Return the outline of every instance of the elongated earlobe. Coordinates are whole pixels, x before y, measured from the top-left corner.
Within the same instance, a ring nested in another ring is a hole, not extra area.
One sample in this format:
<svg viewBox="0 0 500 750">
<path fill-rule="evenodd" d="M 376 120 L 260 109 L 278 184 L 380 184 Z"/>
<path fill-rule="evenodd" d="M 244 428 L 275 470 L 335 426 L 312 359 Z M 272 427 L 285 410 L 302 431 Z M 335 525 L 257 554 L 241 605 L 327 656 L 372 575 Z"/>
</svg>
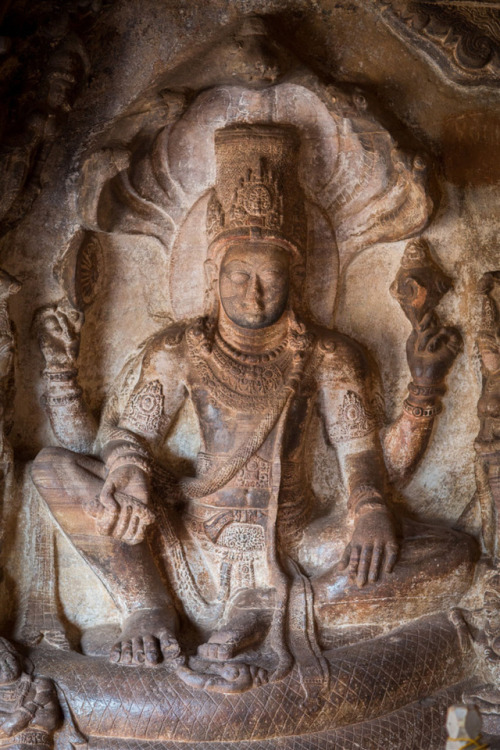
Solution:
<svg viewBox="0 0 500 750">
<path fill-rule="evenodd" d="M 207 288 L 210 289 L 214 284 L 217 280 L 218 276 L 218 268 L 216 263 L 212 260 L 206 260 L 204 263 L 204 268 L 206 283 Z"/>
</svg>

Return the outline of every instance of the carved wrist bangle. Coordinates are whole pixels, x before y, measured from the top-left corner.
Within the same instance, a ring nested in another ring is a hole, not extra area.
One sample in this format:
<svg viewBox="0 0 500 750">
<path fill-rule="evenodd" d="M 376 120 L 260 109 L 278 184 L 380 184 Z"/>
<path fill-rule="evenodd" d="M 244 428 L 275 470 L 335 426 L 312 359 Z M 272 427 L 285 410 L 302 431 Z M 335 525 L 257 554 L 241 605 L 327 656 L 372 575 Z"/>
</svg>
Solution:
<svg viewBox="0 0 500 750">
<path fill-rule="evenodd" d="M 387 512 L 387 506 L 383 500 L 374 499 L 370 500 L 363 501 L 357 505 L 355 509 L 355 513 L 356 517 L 362 516 L 374 511 L 383 511 Z"/>
<path fill-rule="evenodd" d="M 408 389 L 410 393 L 416 396 L 428 398 L 436 398 L 445 394 L 446 387 L 443 383 L 436 385 L 422 385 L 416 384 L 411 381 L 408 385 Z"/>
<path fill-rule="evenodd" d="M 128 453 L 117 457 L 111 462 L 108 461 L 106 468 L 109 475 L 118 468 L 124 466 L 135 466 L 140 469 L 149 476 L 151 473 L 151 462 L 144 457 L 133 453 Z"/>
<path fill-rule="evenodd" d="M 410 403 L 407 398 L 403 403 L 403 408 L 406 413 L 416 418 L 428 419 L 432 419 L 441 412 L 443 408 L 441 402 L 429 405 L 415 405 Z"/>
<path fill-rule="evenodd" d="M 44 370 L 43 375 L 46 379 L 52 382 L 64 382 L 69 381 L 77 377 L 78 371 L 75 369 L 67 369 L 69 370 L 53 371 Z"/>
<path fill-rule="evenodd" d="M 81 399 L 82 394 L 82 389 L 78 386 L 74 386 L 74 390 L 57 396 L 46 394 L 42 397 L 42 403 L 49 405 L 62 405 L 67 404 L 73 401 Z"/>
<path fill-rule="evenodd" d="M 348 505 L 357 512 L 358 508 L 366 503 L 380 503 L 384 504 L 383 496 L 376 488 L 370 485 L 360 485 L 350 494 Z"/>
<path fill-rule="evenodd" d="M 112 449 L 107 457 L 106 462 L 109 466 L 118 458 L 125 456 L 139 456 L 149 460 L 149 453 L 143 444 L 135 440 L 133 436 L 124 436 L 122 432 L 121 437 L 121 443 Z"/>
</svg>

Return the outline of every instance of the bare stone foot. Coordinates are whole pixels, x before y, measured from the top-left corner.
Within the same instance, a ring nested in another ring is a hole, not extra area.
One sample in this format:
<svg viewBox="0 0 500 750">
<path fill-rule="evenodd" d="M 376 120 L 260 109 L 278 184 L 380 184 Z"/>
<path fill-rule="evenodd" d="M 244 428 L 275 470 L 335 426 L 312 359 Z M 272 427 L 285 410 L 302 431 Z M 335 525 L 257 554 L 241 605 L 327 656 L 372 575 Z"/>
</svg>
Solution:
<svg viewBox="0 0 500 750">
<path fill-rule="evenodd" d="M 245 645 L 245 638 L 239 637 L 237 631 L 233 630 L 223 630 L 213 634 L 208 641 L 198 647 L 198 655 L 203 658 L 208 659 L 214 659 L 220 661 L 227 661 L 234 657 L 238 650 Z"/>
<path fill-rule="evenodd" d="M 171 613 L 163 609 L 155 609 L 139 610 L 128 617 L 123 626 L 120 638 L 113 647 L 109 657 L 111 662 L 123 665 L 136 665 L 155 666 L 162 661 L 171 662 L 181 662 L 182 660 L 180 648 L 171 625 L 172 619 Z"/>
<path fill-rule="evenodd" d="M 229 694 L 240 693 L 268 683 L 268 674 L 266 670 L 254 665 L 234 662 L 229 664 L 221 663 L 214 663 L 209 665 L 202 671 L 197 671 L 185 666 L 180 666 L 177 670 L 177 674 L 182 681 L 191 687 L 197 688 L 214 692 Z"/>
<path fill-rule="evenodd" d="M 212 634 L 208 641 L 198 647 L 198 656 L 205 659 L 227 661 L 231 659 L 244 649 L 260 643 L 267 633 L 270 619 L 269 614 L 266 610 L 257 610 L 238 612 L 229 621 L 226 627 Z"/>
</svg>

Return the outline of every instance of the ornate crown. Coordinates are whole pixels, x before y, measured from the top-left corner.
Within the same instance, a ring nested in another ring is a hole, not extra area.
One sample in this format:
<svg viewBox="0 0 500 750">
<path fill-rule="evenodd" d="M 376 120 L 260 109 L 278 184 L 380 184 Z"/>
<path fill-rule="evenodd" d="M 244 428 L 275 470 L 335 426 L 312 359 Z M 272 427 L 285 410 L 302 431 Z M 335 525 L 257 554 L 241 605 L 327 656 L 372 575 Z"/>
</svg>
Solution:
<svg viewBox="0 0 500 750">
<path fill-rule="evenodd" d="M 281 244 L 290 245 L 302 252 L 305 248 L 306 236 L 306 225 L 303 196 L 297 176 L 298 137 L 294 129 L 281 126 L 265 125 L 236 125 L 215 132 L 215 148 L 217 171 L 216 185 L 207 209 L 207 233 L 212 246 L 219 243 L 223 245 L 238 238 L 273 239 Z"/>
</svg>

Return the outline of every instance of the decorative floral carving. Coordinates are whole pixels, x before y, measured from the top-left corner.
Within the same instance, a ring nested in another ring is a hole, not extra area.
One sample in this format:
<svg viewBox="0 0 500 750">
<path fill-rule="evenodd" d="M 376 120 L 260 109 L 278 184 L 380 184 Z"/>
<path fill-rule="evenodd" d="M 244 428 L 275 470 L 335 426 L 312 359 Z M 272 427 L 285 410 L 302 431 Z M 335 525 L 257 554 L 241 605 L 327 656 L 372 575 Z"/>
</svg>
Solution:
<svg viewBox="0 0 500 750">
<path fill-rule="evenodd" d="M 89 306 L 93 303 L 97 296 L 102 278 L 104 262 L 102 249 L 99 239 L 94 235 L 90 235 L 83 243 L 79 250 L 76 263 L 75 283 L 78 301 L 81 307 L 85 308 Z"/>
</svg>

